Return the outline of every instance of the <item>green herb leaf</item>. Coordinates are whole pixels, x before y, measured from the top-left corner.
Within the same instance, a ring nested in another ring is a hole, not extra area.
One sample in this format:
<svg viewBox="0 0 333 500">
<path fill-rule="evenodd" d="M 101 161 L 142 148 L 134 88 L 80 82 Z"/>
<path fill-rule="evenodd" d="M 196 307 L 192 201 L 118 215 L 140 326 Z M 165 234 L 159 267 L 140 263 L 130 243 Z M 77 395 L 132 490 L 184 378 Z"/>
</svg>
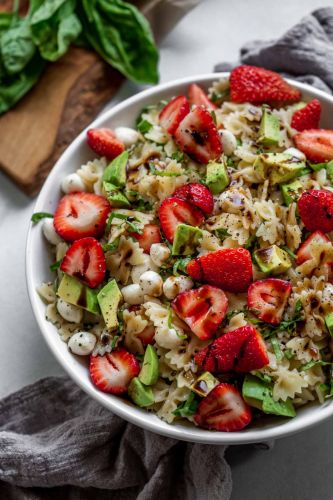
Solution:
<svg viewBox="0 0 333 500">
<path fill-rule="evenodd" d="M 154 164 L 151 163 L 149 166 L 150 172 L 153 175 L 164 177 L 178 177 L 182 175 L 181 173 L 172 172 L 168 172 L 161 170 L 157 170 L 154 165 Z"/>
<path fill-rule="evenodd" d="M 288 246 L 284 246 L 281 248 L 289 254 L 289 256 L 290 256 L 294 259 L 298 258 L 297 257 Z"/>
<path fill-rule="evenodd" d="M 105 230 L 105 234 L 109 234 L 111 227 L 112 220 L 116 218 L 125 221 L 128 227 L 128 231 L 130 232 L 134 232 L 140 234 L 142 234 L 142 230 L 133 222 L 140 222 L 136 217 L 128 216 L 124 214 L 115 212 L 112 212 L 108 218 Z"/>
<path fill-rule="evenodd" d="M 53 215 L 49 213 L 45 212 L 36 212 L 31 216 L 31 220 L 33 224 L 35 224 L 39 222 L 41 220 L 45 218 L 53 218 Z"/>
<path fill-rule="evenodd" d="M 117 249 L 119 245 L 120 238 L 116 238 L 112 243 L 107 243 L 102 245 L 102 248 L 104 252 L 113 251 Z"/>
<path fill-rule="evenodd" d="M 36 48 L 33 42 L 28 19 L 17 18 L 13 25 L 5 32 L 1 35 L 1 52 L 3 65 L 9 75 L 21 72 L 34 56 Z"/>
<path fill-rule="evenodd" d="M 179 151 L 175 151 L 177 152 L 172 153 L 171 158 L 175 160 L 180 163 L 184 161 L 185 160 L 185 156 L 183 152 L 178 150 Z"/>
<path fill-rule="evenodd" d="M 59 260 L 54 263 L 50 265 L 50 271 L 53 272 L 57 270 L 60 266 L 62 262 L 62 259 Z"/>
<path fill-rule="evenodd" d="M 270 336 L 270 341 L 275 355 L 277 360 L 281 360 L 283 358 L 283 354 L 281 350 L 279 342 L 275 334 L 274 334 Z"/>
<path fill-rule="evenodd" d="M 244 248 L 248 249 L 252 248 L 257 241 L 257 237 L 254 235 L 253 235 L 248 238 L 248 239 L 245 243 Z"/>
<path fill-rule="evenodd" d="M 265 382 L 269 384 L 272 382 L 272 378 L 270 376 L 259 371 L 255 371 L 254 373 L 256 377 Z"/>
<path fill-rule="evenodd" d="M 173 412 L 174 415 L 182 417 L 185 417 L 193 415 L 196 412 L 199 402 L 196 400 L 195 395 L 192 391 L 187 400 L 184 402 L 178 405 L 176 409 Z"/>
<path fill-rule="evenodd" d="M 289 360 L 293 359 L 294 358 L 294 354 L 291 349 L 285 349 L 283 352 L 284 356 Z"/>
<path fill-rule="evenodd" d="M 173 275 L 175 276 L 179 276 L 179 271 L 184 274 L 187 275 L 187 273 L 186 268 L 191 259 L 191 257 L 184 257 L 186 258 L 177 259 L 174 264 L 173 267 Z"/>
<path fill-rule="evenodd" d="M 230 93 L 230 89 L 229 88 L 225 90 L 220 92 L 216 91 L 213 91 L 212 95 L 210 96 L 210 100 L 215 104 L 221 104 L 224 100 L 228 98 Z"/>
<path fill-rule="evenodd" d="M 215 229 L 214 232 L 215 236 L 219 238 L 222 243 L 227 237 L 231 236 L 231 235 L 226 228 L 217 228 L 219 229 Z"/>
<path fill-rule="evenodd" d="M 169 303 L 168 310 L 168 328 L 171 329 L 175 330 L 177 337 L 181 339 L 187 339 L 187 335 L 183 335 L 178 332 L 173 323 L 173 313 L 171 307 Z"/>
<path fill-rule="evenodd" d="M 149 132 L 153 127 L 153 126 L 151 123 L 144 119 L 143 119 L 137 124 L 137 128 L 140 133 L 145 134 Z"/>
<path fill-rule="evenodd" d="M 327 366 L 331 365 L 332 367 L 332 363 L 331 362 L 327 362 L 323 360 L 313 360 L 303 365 L 300 368 L 299 366 L 299 371 L 305 371 L 310 369 L 315 366 Z"/>
<path fill-rule="evenodd" d="M 111 351 L 113 351 L 115 349 L 120 338 L 120 336 L 119 335 L 115 335 L 112 340 L 111 347 Z"/>
</svg>

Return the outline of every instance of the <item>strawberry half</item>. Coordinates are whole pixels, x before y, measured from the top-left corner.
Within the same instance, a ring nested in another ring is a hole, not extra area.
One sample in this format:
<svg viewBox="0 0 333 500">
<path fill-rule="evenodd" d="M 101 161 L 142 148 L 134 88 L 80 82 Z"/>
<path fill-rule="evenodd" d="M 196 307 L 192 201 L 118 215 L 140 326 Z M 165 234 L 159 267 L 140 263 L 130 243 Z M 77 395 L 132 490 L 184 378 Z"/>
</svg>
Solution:
<svg viewBox="0 0 333 500">
<path fill-rule="evenodd" d="M 321 105 L 318 99 L 314 99 L 308 103 L 305 107 L 295 111 L 292 116 L 291 125 L 293 128 L 300 132 L 305 130 L 314 129 L 318 129 L 320 120 L 321 112 Z"/>
<path fill-rule="evenodd" d="M 143 231 L 141 234 L 135 233 L 130 234 L 139 242 L 140 247 L 144 250 L 144 252 L 149 254 L 151 245 L 155 243 L 161 243 L 161 236 L 160 231 L 158 226 L 154 224 L 146 224 L 143 229 Z"/>
<path fill-rule="evenodd" d="M 297 148 L 305 154 L 308 160 L 315 162 L 324 162 L 329 161 L 333 159 L 333 130 L 317 129 L 309 129 L 311 130 L 306 130 L 294 136 L 294 141 Z"/>
<path fill-rule="evenodd" d="M 248 293 L 248 306 L 259 319 L 270 324 L 279 324 L 281 321 L 284 309 L 286 305 L 292 289 L 291 284 L 287 281 L 275 278 L 269 278 L 267 279 L 255 281 L 249 288 Z"/>
<path fill-rule="evenodd" d="M 73 241 L 79 238 L 91 236 L 97 237 L 102 235 L 104 231 L 108 215 L 111 209 L 110 205 L 104 197 L 92 193 L 78 192 L 70 194 L 64 196 L 60 201 L 54 215 L 54 227 L 57 233 L 64 239 L 68 241 Z"/>
<path fill-rule="evenodd" d="M 181 149 L 190 156 L 199 162 L 206 164 L 211 160 L 215 160 L 221 155 L 222 151 L 221 141 L 215 124 L 212 117 L 207 109 L 202 106 L 197 106 L 182 120 L 174 135 L 176 141 Z"/>
<path fill-rule="evenodd" d="M 272 71 L 258 67 L 246 65 L 242 65 L 231 71 L 230 78 L 230 93 L 231 101 L 239 103 L 248 102 L 256 104 L 268 103 L 275 104 L 273 103 L 295 102 L 299 101 L 301 97 L 301 92 L 291 86 L 278 74 Z"/>
<path fill-rule="evenodd" d="M 117 349 L 102 356 L 91 356 L 89 369 L 92 382 L 98 389 L 104 392 L 114 394 L 121 394 L 126 393 L 130 381 L 140 373 L 140 366 L 134 355 L 122 348 L 117 348 Z"/>
<path fill-rule="evenodd" d="M 297 253 L 296 264 L 300 265 L 306 261 L 311 259 L 313 257 L 312 253 L 314 246 L 316 246 L 328 242 L 332 242 L 325 234 L 320 231 L 316 231 L 309 236 L 303 243 L 300 247 Z"/>
<path fill-rule="evenodd" d="M 259 369 L 268 364 L 269 361 L 265 344 L 259 332 L 252 326 L 245 326 L 228 332 L 217 339 L 210 345 L 197 353 L 195 357 L 196 364 L 203 370 L 213 373 L 220 373 L 232 371 L 240 373 L 244 373 Z"/>
<path fill-rule="evenodd" d="M 176 297 L 172 303 L 172 307 L 175 312 L 191 329 L 196 336 L 202 340 L 210 339 L 216 332 L 224 318 L 228 307 L 228 300 L 225 294 L 221 289 L 206 285 L 199 288 L 181 293 Z"/>
<path fill-rule="evenodd" d="M 330 191 L 322 189 L 324 190 L 310 190 L 303 192 L 298 201 L 298 208 L 300 216 L 306 228 L 310 231 L 320 231 L 324 233 L 332 232 L 333 228 L 333 193 Z"/>
<path fill-rule="evenodd" d="M 183 119 L 190 111 L 190 107 L 187 98 L 184 96 L 177 96 L 170 101 L 162 110 L 159 115 L 160 124 L 169 134 L 173 135 L 180 123 Z"/>
<path fill-rule="evenodd" d="M 159 216 L 161 227 L 166 238 L 172 243 L 178 224 L 183 223 L 194 226 L 200 226 L 204 220 L 204 216 L 202 212 L 194 206 L 184 200 L 174 197 L 169 197 L 162 202 L 159 209 Z"/>
<path fill-rule="evenodd" d="M 251 255 L 249 251 L 243 248 L 225 248 L 202 256 L 190 261 L 186 268 L 187 272 L 194 280 L 216 286 L 224 290 L 236 293 L 246 291 L 252 281 L 252 266 Z"/>
<path fill-rule="evenodd" d="M 63 272 L 80 280 L 91 288 L 95 288 L 103 282 L 106 270 L 106 263 L 104 253 L 101 245 L 95 238 L 87 237 L 75 241 L 67 251 L 62 261 L 60 268 Z"/>
<path fill-rule="evenodd" d="M 155 333 L 155 329 L 153 325 L 148 325 L 143 331 L 136 335 L 141 341 L 143 344 L 144 345 L 153 344 L 154 340 Z"/>
<path fill-rule="evenodd" d="M 94 152 L 101 156 L 104 156 L 110 160 L 114 159 L 116 157 L 124 151 L 125 147 L 124 143 L 119 140 L 111 129 L 105 128 L 98 128 L 94 129 L 89 129 L 87 132 L 87 143 Z"/>
<path fill-rule="evenodd" d="M 177 188 L 175 192 L 173 193 L 173 197 L 179 198 L 188 202 L 200 209 L 207 215 L 209 215 L 212 213 L 214 206 L 214 202 L 213 197 L 209 189 L 203 185 L 198 183 L 189 183 Z"/>
<path fill-rule="evenodd" d="M 211 101 L 210 100 L 207 95 L 201 87 L 194 83 L 190 85 L 189 90 L 189 101 L 191 106 L 195 105 L 199 106 L 203 106 L 211 110 L 217 109 L 217 106 Z"/>
<path fill-rule="evenodd" d="M 241 395 L 234 385 L 225 383 L 221 383 L 214 388 L 199 404 L 196 412 L 194 416 L 194 420 L 197 425 L 203 428 L 226 432 L 241 430 L 249 424 L 252 419 L 252 415 L 250 407 L 246 404 Z"/>
</svg>

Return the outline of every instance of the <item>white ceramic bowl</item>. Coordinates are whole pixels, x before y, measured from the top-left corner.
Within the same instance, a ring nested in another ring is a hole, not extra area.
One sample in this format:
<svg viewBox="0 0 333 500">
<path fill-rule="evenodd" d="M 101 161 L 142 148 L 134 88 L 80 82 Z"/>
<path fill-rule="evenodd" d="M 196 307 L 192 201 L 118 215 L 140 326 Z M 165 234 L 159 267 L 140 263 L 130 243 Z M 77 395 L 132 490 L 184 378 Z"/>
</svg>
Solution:
<svg viewBox="0 0 333 500">
<path fill-rule="evenodd" d="M 211 444 L 240 444 L 278 438 L 303 430 L 333 415 L 333 401 L 329 400 L 322 405 L 309 405 L 298 410 L 297 416 L 293 419 L 289 419 L 270 417 L 262 418 L 243 431 L 229 433 L 209 431 L 189 425 L 178 423 L 171 425 L 164 422 L 154 415 L 136 407 L 129 402 L 115 396 L 99 392 L 90 381 L 87 360 L 71 354 L 66 345 L 59 337 L 55 327 L 45 319 L 45 305 L 36 293 L 36 287 L 42 282 L 53 278 L 49 270 L 50 258 L 41 229 L 41 223 L 29 229 L 26 253 L 26 272 L 29 295 L 34 313 L 45 340 L 58 361 L 76 383 L 93 398 L 119 416 L 139 426 L 160 434 L 182 440 Z M 138 94 L 117 105 L 96 119 L 91 126 L 96 127 L 106 126 L 113 128 L 120 125 L 133 126 L 136 117 L 144 106 L 180 94 L 186 94 L 189 83 L 195 82 L 207 88 L 217 78 L 228 76 L 227 72 L 189 77 L 154 87 Z M 83 131 L 66 150 L 57 163 L 48 177 L 40 193 L 35 208 L 35 212 L 45 211 L 53 213 L 60 197 L 60 182 L 65 175 L 76 170 L 79 166 L 95 156 L 86 145 L 86 131 Z M 321 127 L 332 128 L 333 97 L 304 84 L 290 81 L 293 85 L 301 90 L 306 101 L 315 97 L 319 98 L 323 108 Z"/>
</svg>

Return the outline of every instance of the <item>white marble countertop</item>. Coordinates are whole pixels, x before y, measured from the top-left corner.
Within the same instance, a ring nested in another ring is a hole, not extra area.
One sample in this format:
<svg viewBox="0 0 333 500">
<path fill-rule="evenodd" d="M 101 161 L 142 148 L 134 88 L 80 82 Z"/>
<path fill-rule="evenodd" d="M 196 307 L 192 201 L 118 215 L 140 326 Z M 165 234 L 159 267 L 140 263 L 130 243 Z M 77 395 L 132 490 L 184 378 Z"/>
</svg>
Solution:
<svg viewBox="0 0 333 500">
<path fill-rule="evenodd" d="M 293 0 L 281 2 L 274 0 L 202 0 L 200 5 L 178 24 L 161 45 L 161 80 L 166 81 L 183 76 L 211 71 L 217 61 L 236 61 L 239 49 L 246 40 L 275 38 L 312 10 L 325 5 L 322 0 Z M 48 349 L 41 336 L 31 310 L 26 291 L 24 261 L 25 242 L 28 222 L 35 202 L 21 193 L 4 175 L 0 174 L 0 300 L 1 336 L 0 397 L 42 377 L 63 374 L 62 370 Z M 232 500 L 312 500 L 320 498 L 333 499 L 330 477 L 333 464 L 333 432 L 330 432 L 333 421 L 329 420 L 321 425 L 300 434 L 276 442 L 274 448 L 269 451 L 244 450 L 236 447 L 229 451 L 229 460 L 232 465 L 234 485 Z M 118 99 L 137 91 L 134 85 L 127 83 L 119 93 Z"/>
</svg>

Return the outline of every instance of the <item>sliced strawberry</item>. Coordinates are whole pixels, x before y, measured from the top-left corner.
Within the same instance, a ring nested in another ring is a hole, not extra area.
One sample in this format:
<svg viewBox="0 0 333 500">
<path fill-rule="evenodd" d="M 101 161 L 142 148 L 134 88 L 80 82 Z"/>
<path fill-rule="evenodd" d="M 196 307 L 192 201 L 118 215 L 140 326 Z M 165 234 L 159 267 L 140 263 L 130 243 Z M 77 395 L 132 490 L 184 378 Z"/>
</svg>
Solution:
<svg viewBox="0 0 333 500">
<path fill-rule="evenodd" d="M 154 326 L 152 325 L 148 325 L 144 330 L 137 335 L 137 336 L 141 341 L 144 345 L 152 344 L 154 342 L 155 330 Z"/>
<path fill-rule="evenodd" d="M 256 315 L 262 321 L 272 324 L 279 324 L 281 321 L 283 313 L 292 289 L 291 284 L 287 281 L 275 278 L 269 278 L 267 279 L 255 281 L 249 288 L 248 293 L 248 306 Z"/>
<path fill-rule="evenodd" d="M 209 215 L 212 213 L 214 206 L 214 202 L 213 197 L 209 189 L 203 185 L 198 183 L 189 183 L 177 188 L 173 195 L 174 197 L 179 198 L 186 201 L 200 209 L 207 215 Z"/>
<path fill-rule="evenodd" d="M 94 288 L 103 282 L 106 270 L 106 263 L 104 253 L 101 245 L 95 238 L 87 237 L 75 241 L 67 251 L 62 261 L 60 268 L 62 271 L 69 275 L 79 279 L 89 287 Z"/>
<path fill-rule="evenodd" d="M 313 190 L 304 191 L 298 201 L 298 208 L 300 216 L 306 228 L 310 231 L 320 231 L 324 233 L 332 232 L 333 228 L 333 192 L 326 190 Z"/>
<path fill-rule="evenodd" d="M 235 68 L 230 75 L 230 96 L 232 101 L 240 103 L 247 102 L 256 104 L 267 103 L 273 103 L 296 102 L 300 100 L 301 96 L 301 92 L 291 86 L 278 74 L 272 71 L 258 67 L 246 65 L 242 65 Z"/>
<path fill-rule="evenodd" d="M 161 238 L 160 231 L 158 226 L 154 224 L 146 224 L 143 229 L 143 231 L 141 234 L 135 233 L 130 234 L 139 242 L 140 247 L 144 250 L 145 253 L 149 253 L 151 245 L 155 243 L 161 243 Z"/>
<path fill-rule="evenodd" d="M 324 243 L 331 242 L 331 240 L 325 234 L 320 231 L 316 231 L 309 236 L 303 243 L 299 249 L 297 253 L 296 264 L 300 265 L 306 261 L 311 259 L 313 256 L 313 248 Z"/>
<path fill-rule="evenodd" d="M 117 138 L 115 134 L 111 129 L 105 128 L 98 128 L 94 129 L 89 129 L 87 132 L 87 143 L 94 152 L 101 156 L 104 156 L 111 160 L 115 158 L 125 150 L 125 145 L 119 140 Z"/>
<path fill-rule="evenodd" d="M 236 293 L 246 291 L 252 281 L 252 266 L 251 255 L 249 251 L 243 248 L 231 249 L 233 248 L 225 248 L 202 256 L 190 261 L 186 269 L 188 274 L 195 280 L 222 288 L 224 290 Z"/>
<path fill-rule="evenodd" d="M 308 160 L 315 162 L 324 162 L 329 161 L 333 159 L 333 130 L 317 129 L 309 129 L 311 130 L 306 130 L 294 136 L 294 141 L 297 148 L 305 154 Z"/>
<path fill-rule="evenodd" d="M 210 100 L 207 95 L 201 87 L 194 83 L 190 85 L 189 90 L 189 101 L 191 106 L 195 105 L 199 106 L 203 106 L 207 108 L 212 110 L 217 109 L 217 106 L 212 102 Z"/>
<path fill-rule="evenodd" d="M 169 197 L 162 202 L 159 209 L 159 216 L 161 227 L 166 238 L 172 243 L 178 224 L 185 223 L 194 226 L 200 226 L 204 220 L 204 215 L 200 210 L 183 200 L 175 197 Z"/>
<path fill-rule="evenodd" d="M 228 299 L 222 290 L 211 286 L 206 285 L 199 288 L 180 293 L 173 301 L 172 307 L 175 312 L 191 329 L 196 336 L 202 340 L 210 339 L 216 332 L 224 318 L 228 307 Z"/>
<path fill-rule="evenodd" d="M 117 349 L 102 356 L 90 356 L 90 374 L 93 384 L 100 390 L 107 393 L 116 394 L 121 394 L 125 393 L 131 380 L 139 374 L 140 370 L 140 366 L 134 355 L 122 348 L 117 348 Z"/>
<path fill-rule="evenodd" d="M 308 103 L 305 107 L 295 111 L 292 116 L 291 125 L 292 127 L 300 132 L 305 130 L 314 129 L 318 129 L 320 120 L 321 112 L 321 105 L 318 99 L 314 99 Z"/>
<path fill-rule="evenodd" d="M 214 388 L 200 403 L 194 416 L 194 420 L 197 425 L 203 428 L 226 432 L 235 431 L 239 431 L 248 425 L 252 419 L 252 415 L 250 407 L 246 404 L 241 395 L 234 385 L 225 383 L 221 383 Z"/>
<path fill-rule="evenodd" d="M 102 196 L 91 193 L 79 192 L 65 195 L 60 201 L 54 215 L 54 227 L 57 233 L 63 238 L 68 241 L 73 241 L 79 238 L 91 236 L 97 237 L 103 234 L 105 227 L 107 218 L 111 208 L 107 200 Z"/>
<path fill-rule="evenodd" d="M 182 120 L 174 135 L 176 141 L 182 150 L 199 162 L 206 164 L 211 160 L 217 159 L 222 154 L 222 149 L 220 137 L 212 117 L 207 109 L 202 106 L 197 106 Z"/>
<path fill-rule="evenodd" d="M 184 96 L 177 96 L 170 101 L 162 110 L 159 115 L 160 124 L 169 134 L 173 135 L 180 123 L 183 119 L 190 111 L 190 107 L 187 98 Z"/>
</svg>

